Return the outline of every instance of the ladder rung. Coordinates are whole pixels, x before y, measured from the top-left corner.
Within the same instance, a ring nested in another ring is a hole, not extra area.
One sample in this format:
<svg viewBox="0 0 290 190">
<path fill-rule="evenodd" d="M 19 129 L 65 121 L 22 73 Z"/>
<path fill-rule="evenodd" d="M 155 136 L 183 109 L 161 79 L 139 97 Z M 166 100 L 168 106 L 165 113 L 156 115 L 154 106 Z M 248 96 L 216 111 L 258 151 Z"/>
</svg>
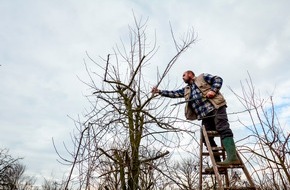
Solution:
<svg viewBox="0 0 290 190">
<path fill-rule="evenodd" d="M 213 154 L 215 155 L 222 156 L 224 154 L 221 152 L 214 152 Z M 203 151 L 202 156 L 209 156 L 209 152 L 204 152 Z"/>
<path fill-rule="evenodd" d="M 211 137 L 217 137 L 221 135 L 216 131 L 207 131 L 208 136 Z"/>
<path fill-rule="evenodd" d="M 256 190 L 256 188 L 254 187 L 224 187 L 224 190 Z"/>
<path fill-rule="evenodd" d="M 224 148 L 222 147 L 213 147 L 211 148 L 213 152 L 213 153 L 218 152 L 224 152 Z M 207 152 L 206 151 L 206 153 L 207 153 Z"/>
<path fill-rule="evenodd" d="M 217 165 L 218 168 L 244 168 L 244 165 L 240 164 L 233 164 L 229 165 Z"/>
<path fill-rule="evenodd" d="M 214 170 L 210 170 L 212 171 L 204 171 L 203 170 L 202 175 L 215 175 Z M 225 175 L 226 173 L 226 169 L 222 170 L 224 169 L 217 169 L 219 170 L 219 174 L 221 175 Z"/>
<path fill-rule="evenodd" d="M 222 147 L 212 147 L 210 148 L 214 151 L 224 151 L 224 148 Z"/>
</svg>

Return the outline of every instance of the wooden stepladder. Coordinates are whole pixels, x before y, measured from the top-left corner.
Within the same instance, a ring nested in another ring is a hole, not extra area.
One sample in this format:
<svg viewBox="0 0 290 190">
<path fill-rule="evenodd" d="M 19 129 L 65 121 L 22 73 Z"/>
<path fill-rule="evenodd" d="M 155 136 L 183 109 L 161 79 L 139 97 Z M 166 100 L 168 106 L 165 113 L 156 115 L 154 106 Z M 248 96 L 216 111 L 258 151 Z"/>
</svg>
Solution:
<svg viewBox="0 0 290 190">
<path fill-rule="evenodd" d="M 237 189 L 242 190 L 256 190 L 256 188 L 252 179 L 239 154 L 237 151 L 237 155 L 240 161 L 240 164 L 230 165 L 217 165 L 214 156 L 221 156 L 223 161 L 224 160 L 226 156 L 225 151 L 223 147 L 211 147 L 209 140 L 209 137 L 220 137 L 220 136 L 217 131 L 206 131 L 205 127 L 203 125 L 201 129 L 200 148 L 200 156 L 199 179 L 199 190 L 202 190 L 203 180 L 203 176 L 207 176 L 211 175 L 212 178 L 210 179 L 215 179 L 215 183 L 218 190 L 229 190 L 229 189 L 233 190 Z M 242 186 L 238 186 L 234 184 L 230 183 L 229 175 L 228 173 L 228 169 L 241 169 L 244 173 L 246 177 L 248 182 Z M 204 156 L 209 156 L 212 164 L 212 168 L 210 169 L 204 169 L 203 162 L 203 157 L 206 157 Z M 203 134 L 205 142 L 206 144 L 207 150 L 208 151 L 204 152 L 204 147 L 202 137 Z"/>
</svg>

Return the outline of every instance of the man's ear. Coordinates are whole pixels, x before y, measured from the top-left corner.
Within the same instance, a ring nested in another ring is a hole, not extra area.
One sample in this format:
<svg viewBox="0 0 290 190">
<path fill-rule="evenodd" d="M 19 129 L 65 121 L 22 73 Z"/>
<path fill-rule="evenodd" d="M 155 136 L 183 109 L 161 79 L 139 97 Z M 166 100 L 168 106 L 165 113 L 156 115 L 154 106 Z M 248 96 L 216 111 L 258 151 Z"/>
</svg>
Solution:
<svg viewBox="0 0 290 190">
<path fill-rule="evenodd" d="M 189 75 L 191 79 L 194 79 L 195 76 L 191 73 Z"/>
</svg>

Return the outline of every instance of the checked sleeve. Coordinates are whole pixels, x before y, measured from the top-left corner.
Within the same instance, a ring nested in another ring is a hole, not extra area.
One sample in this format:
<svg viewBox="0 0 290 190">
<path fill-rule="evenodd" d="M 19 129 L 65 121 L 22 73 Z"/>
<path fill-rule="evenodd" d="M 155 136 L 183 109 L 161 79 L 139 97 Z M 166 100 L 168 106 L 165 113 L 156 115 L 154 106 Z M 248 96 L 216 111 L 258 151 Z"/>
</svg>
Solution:
<svg viewBox="0 0 290 190">
<path fill-rule="evenodd" d="M 223 79 L 222 78 L 218 76 L 214 76 L 210 74 L 204 74 L 204 79 L 207 83 L 211 85 L 211 90 L 215 91 L 213 92 L 218 92 L 221 88 L 223 83 Z"/>
</svg>

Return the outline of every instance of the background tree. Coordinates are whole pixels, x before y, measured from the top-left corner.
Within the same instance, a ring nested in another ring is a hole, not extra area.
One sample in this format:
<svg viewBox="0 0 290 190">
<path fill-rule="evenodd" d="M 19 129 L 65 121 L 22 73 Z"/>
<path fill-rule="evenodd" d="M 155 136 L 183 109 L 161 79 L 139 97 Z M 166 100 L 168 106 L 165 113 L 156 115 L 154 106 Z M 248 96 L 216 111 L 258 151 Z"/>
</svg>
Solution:
<svg viewBox="0 0 290 190">
<path fill-rule="evenodd" d="M 28 190 L 32 189 L 35 182 L 35 178 L 27 176 L 24 175 L 25 170 L 25 166 L 20 163 L 19 162 L 20 158 L 13 158 L 9 153 L 8 149 L 1 149 L 0 152 L 0 189 L 7 190 L 15 190 L 17 189 Z"/>
<path fill-rule="evenodd" d="M 173 164 L 167 164 L 167 169 L 165 170 L 168 174 L 169 177 L 170 175 L 174 184 L 178 186 L 178 189 L 183 190 L 193 190 L 198 189 L 199 180 L 198 182 L 199 174 L 198 170 L 199 166 L 199 158 L 197 157 L 185 157 L 184 159 L 180 161 L 176 161 L 175 160 Z"/>
<path fill-rule="evenodd" d="M 87 67 L 88 75 L 91 81 L 86 84 L 93 90 L 93 96 L 88 97 L 91 104 L 91 109 L 86 116 L 87 120 L 84 122 L 76 121 L 78 133 L 72 138 L 75 150 L 70 153 L 74 160 L 62 159 L 72 165 L 67 181 L 67 185 L 77 179 L 79 188 L 89 189 L 93 188 L 112 189 L 152 189 L 159 184 L 154 183 L 157 176 L 161 174 L 157 164 L 158 160 L 166 158 L 169 153 L 166 149 L 180 146 L 180 139 L 182 138 L 178 132 L 182 131 L 191 135 L 192 131 L 188 130 L 185 125 L 178 128 L 174 125 L 182 120 L 177 117 L 178 112 L 173 112 L 173 109 L 168 109 L 168 101 L 157 99 L 150 93 L 152 86 L 147 82 L 151 80 L 147 73 L 152 73 L 152 68 L 149 67 L 149 62 L 157 52 L 158 48 L 156 44 L 156 34 L 151 42 L 148 40 L 147 27 L 147 22 L 142 19 L 138 20 L 134 17 L 134 27 L 129 27 L 129 40 L 113 49 L 113 54 L 108 55 L 107 58 L 102 60 L 104 64 L 100 64 L 88 55 L 90 61 L 94 63 L 104 73 L 97 72 L 93 72 Z M 177 42 L 171 29 L 173 41 L 177 52 L 169 61 L 163 72 L 157 72 L 157 86 L 161 83 L 181 54 L 187 50 L 195 41 L 194 32 L 190 30 L 181 41 Z M 78 173 L 76 178 L 74 178 L 74 172 Z"/>
<path fill-rule="evenodd" d="M 63 190 L 66 188 L 64 187 L 65 183 L 63 182 L 59 182 L 55 180 L 49 179 L 51 180 L 45 179 L 44 180 L 44 181 L 42 185 L 41 186 L 41 190 Z"/>
<path fill-rule="evenodd" d="M 290 141 L 289 143 L 290 135 L 280 124 L 278 114 L 277 116 L 275 105 L 273 101 L 273 96 L 271 96 L 266 99 L 262 98 L 253 83 L 250 74 L 248 79 L 245 83 L 241 83 L 242 93 L 239 94 L 233 91 L 240 102 L 246 109 L 249 115 L 249 120 L 241 119 L 240 122 L 243 126 L 249 130 L 250 135 L 241 140 L 242 144 L 239 150 L 243 153 L 244 157 L 248 162 L 249 166 L 252 167 L 253 173 L 253 177 L 261 189 L 290 189 Z"/>
</svg>

